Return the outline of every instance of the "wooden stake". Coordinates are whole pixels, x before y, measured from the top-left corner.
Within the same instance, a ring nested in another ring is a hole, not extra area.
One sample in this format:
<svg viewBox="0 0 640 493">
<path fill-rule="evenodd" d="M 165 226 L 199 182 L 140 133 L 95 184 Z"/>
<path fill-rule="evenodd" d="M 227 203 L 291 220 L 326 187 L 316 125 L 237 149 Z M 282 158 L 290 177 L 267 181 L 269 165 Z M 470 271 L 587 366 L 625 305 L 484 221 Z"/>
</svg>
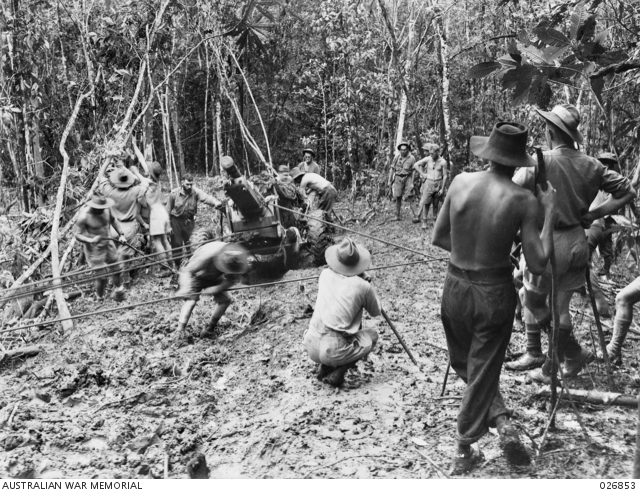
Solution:
<svg viewBox="0 0 640 493">
<path fill-rule="evenodd" d="M 611 392 L 615 392 L 615 383 L 613 378 L 613 374 L 606 347 L 603 330 L 602 328 L 591 281 L 590 272 L 590 267 L 587 263 L 586 272 L 586 279 L 589 295 L 594 316 L 598 333 L 599 340 L 605 366 L 609 385 L 609 389 Z"/>
<path fill-rule="evenodd" d="M 384 310 L 385 309 L 381 309 L 381 313 L 383 317 L 386 321 L 398 339 L 400 343 L 403 347 L 414 364 L 419 368 L 419 364 L 412 354 L 405 342 Z"/>
</svg>

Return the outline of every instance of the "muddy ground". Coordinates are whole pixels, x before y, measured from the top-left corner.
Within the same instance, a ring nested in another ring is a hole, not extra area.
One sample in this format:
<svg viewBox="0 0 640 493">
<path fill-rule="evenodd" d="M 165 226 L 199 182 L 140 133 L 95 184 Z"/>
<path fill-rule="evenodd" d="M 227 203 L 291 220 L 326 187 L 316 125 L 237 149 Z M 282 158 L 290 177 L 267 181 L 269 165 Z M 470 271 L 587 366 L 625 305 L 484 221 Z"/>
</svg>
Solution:
<svg viewBox="0 0 640 493">
<path fill-rule="evenodd" d="M 76 320 L 73 330 L 63 333 L 58 327 L 2 336 L 2 342 L 8 349 L 34 343 L 41 347 L 39 356 L 2 363 L 0 378 L 0 477 L 148 478 L 168 476 L 174 478 L 187 477 L 184 466 L 197 451 L 205 455 L 213 478 L 442 478 L 453 454 L 457 409 L 464 384 L 452 373 L 444 400 L 439 397 L 447 362 L 446 344 L 438 313 L 446 263 L 441 261 L 376 272 L 374 283 L 384 307 L 421 363 L 421 371 L 412 364 L 383 320 L 367 318 L 364 324 L 381 332 L 380 343 L 371 357 L 349 374 L 345 388 L 337 390 L 316 381 L 313 365 L 300 345 L 317 291 L 315 280 L 237 291 L 217 342 L 195 339 L 192 344 L 179 348 L 172 341 L 181 304 L 178 300 Z M 491 432 L 478 443 L 486 458 L 471 477 L 590 478 L 631 476 L 637 415 L 634 409 L 583 404 L 578 407 L 592 445 L 588 444 L 568 403 L 562 402 L 555 429 L 550 432 L 543 449 L 529 467 L 510 467 L 501 455 L 496 434 Z M 536 453 L 547 423 L 548 400 L 535 395 L 541 389 L 524 374 L 502 373 L 501 388 L 506 401 L 515 411 L 524 443 Z M 366 226 L 350 220 L 355 229 L 439 256 L 444 254 L 430 245 L 431 224 L 425 235 L 406 210 L 403 222 L 392 221 L 391 203 L 378 204 L 376 213 Z M 130 284 L 126 304 L 168 296 L 178 287 L 169 279 L 156 280 L 148 271 Z M 614 371 L 619 390 L 636 395 L 637 340 L 630 340 L 624 350 L 626 365 Z M 419 260 L 419 256 L 367 239 L 360 239 L 371 250 L 376 266 Z M 568 382 L 575 389 L 607 389 L 603 364 L 592 363 L 584 374 Z M 587 300 L 577 295 L 574 303 L 579 339 L 592 349 Z M 89 291 L 69 305 L 73 314 L 117 305 L 111 299 L 99 306 Z M 202 300 L 193 314 L 190 329 L 194 335 L 207 321 L 212 302 Z M 370 206 L 342 202 L 337 205 L 346 220 L 364 216 Z M 517 324 L 507 358 L 517 357 L 524 349 L 524 330 Z M 621 284 L 634 274 L 622 259 L 614 270 L 613 280 Z M 320 268 L 287 272 L 285 280 L 319 274 Z M 203 207 L 198 222 L 212 221 L 212 214 Z"/>
</svg>

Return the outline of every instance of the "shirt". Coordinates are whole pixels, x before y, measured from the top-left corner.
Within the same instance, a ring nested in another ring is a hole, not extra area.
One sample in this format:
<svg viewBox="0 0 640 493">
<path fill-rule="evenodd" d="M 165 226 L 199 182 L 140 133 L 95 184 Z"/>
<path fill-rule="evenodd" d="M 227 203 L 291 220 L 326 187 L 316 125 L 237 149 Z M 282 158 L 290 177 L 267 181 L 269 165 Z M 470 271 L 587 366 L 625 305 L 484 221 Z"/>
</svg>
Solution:
<svg viewBox="0 0 640 493">
<path fill-rule="evenodd" d="M 428 156 L 423 166 L 423 169 L 426 173 L 427 179 L 435 181 L 441 180 L 444 175 L 444 171 L 447 167 L 447 163 L 445 159 L 440 156 L 436 161 L 430 156 Z"/>
<path fill-rule="evenodd" d="M 138 199 L 144 196 L 147 189 L 147 185 L 135 185 L 125 189 L 114 187 L 106 177 L 99 185 L 100 190 L 103 196 L 114 199 L 114 205 L 110 208 L 116 219 L 121 222 L 130 222 L 135 220 L 139 211 L 138 206 Z"/>
<path fill-rule="evenodd" d="M 380 303 L 372 284 L 357 276 L 344 276 L 328 268 L 323 271 L 319 278 L 319 289 L 315 309 L 309 326 L 320 333 L 327 329 L 354 335 L 360 328 L 364 308 L 371 316 L 377 316 L 381 314 Z"/>
<path fill-rule="evenodd" d="M 195 251 L 187 264 L 183 269 L 199 279 L 206 280 L 215 280 L 225 275 L 215 267 L 214 260 L 227 244 L 223 242 L 215 241 L 204 244 Z"/>
<path fill-rule="evenodd" d="M 609 169 L 598 160 L 579 151 L 563 145 L 544 152 L 544 159 L 546 166 L 547 179 L 556 190 L 556 228 L 566 228 L 579 225 L 583 215 L 587 213 L 591 204 L 600 190 L 610 193 L 615 198 L 619 198 L 631 190 L 631 185 L 629 180 L 618 173 Z M 537 167 L 526 167 L 519 170 L 513 177 L 514 182 L 534 192 L 537 173 Z"/>
<path fill-rule="evenodd" d="M 306 189 L 307 188 L 316 192 L 320 192 L 332 186 L 330 182 L 321 176 L 315 173 L 306 173 L 302 178 L 300 182 L 301 188 Z"/>
<path fill-rule="evenodd" d="M 414 156 L 410 152 L 406 157 L 402 157 L 399 153 L 394 159 L 392 165 L 392 169 L 395 171 L 396 175 L 408 175 L 412 173 L 413 167 L 416 161 Z"/>
<path fill-rule="evenodd" d="M 181 187 L 172 191 L 170 195 L 166 206 L 167 210 L 172 216 L 181 218 L 192 219 L 194 218 L 197 211 L 197 203 L 200 202 L 213 206 L 217 206 L 221 203 L 217 199 L 195 187 L 192 187 L 192 192 L 188 195 L 185 194 L 183 188 Z"/>
<path fill-rule="evenodd" d="M 319 174 L 320 172 L 320 168 L 318 164 L 318 163 L 313 160 L 312 162 L 308 164 L 304 161 L 299 164 L 298 167 L 300 170 L 306 173 L 314 173 Z"/>
</svg>

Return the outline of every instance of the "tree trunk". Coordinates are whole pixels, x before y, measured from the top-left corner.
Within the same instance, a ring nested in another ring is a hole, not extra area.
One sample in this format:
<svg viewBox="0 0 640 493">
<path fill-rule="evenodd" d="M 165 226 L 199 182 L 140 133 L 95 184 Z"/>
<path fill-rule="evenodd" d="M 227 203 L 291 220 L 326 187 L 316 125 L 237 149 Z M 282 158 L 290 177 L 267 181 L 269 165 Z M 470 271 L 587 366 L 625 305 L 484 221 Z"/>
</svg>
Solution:
<svg viewBox="0 0 640 493">
<path fill-rule="evenodd" d="M 440 59 L 442 72 L 441 77 L 441 96 L 442 116 L 444 140 L 442 155 L 448 161 L 450 172 L 450 179 L 453 179 L 458 172 L 451 159 L 452 144 L 452 140 L 450 118 L 449 93 L 449 87 L 450 83 L 449 79 L 448 52 L 446 25 L 443 19 L 441 19 L 442 26 L 436 24 L 436 28 L 440 43 Z"/>
<path fill-rule="evenodd" d="M 60 318 L 70 317 L 68 307 L 64 298 L 62 289 L 58 287 L 61 282 L 60 276 L 61 274 L 59 252 L 58 246 L 60 218 L 66 190 L 67 179 L 69 172 L 69 156 L 66 151 L 65 146 L 68 136 L 74 124 L 83 101 L 93 93 L 93 85 L 90 91 L 80 96 L 76 102 L 73 112 L 63 132 L 59 146 L 60 153 L 63 157 L 63 166 L 61 174 L 60 184 L 58 190 L 52 225 L 50 246 L 51 244 L 51 262 L 54 292 Z M 70 320 L 65 320 L 61 322 L 64 331 L 68 331 L 73 328 L 73 322 Z"/>
<path fill-rule="evenodd" d="M 171 93 L 168 92 L 166 101 L 170 115 L 171 125 L 173 132 L 175 141 L 175 145 L 177 153 L 177 161 L 180 177 L 184 176 L 186 173 L 183 150 L 177 106 L 175 100 L 177 96 L 177 86 L 175 76 L 172 81 L 172 88 Z"/>
</svg>

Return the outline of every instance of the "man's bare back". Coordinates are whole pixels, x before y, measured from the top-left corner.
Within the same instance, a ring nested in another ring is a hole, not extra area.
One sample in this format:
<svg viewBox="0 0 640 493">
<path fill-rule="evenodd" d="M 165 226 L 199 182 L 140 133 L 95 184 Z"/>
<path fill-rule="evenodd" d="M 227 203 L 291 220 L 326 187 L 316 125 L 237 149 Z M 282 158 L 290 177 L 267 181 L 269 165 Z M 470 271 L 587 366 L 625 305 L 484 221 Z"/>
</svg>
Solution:
<svg viewBox="0 0 640 493">
<path fill-rule="evenodd" d="M 514 184 L 510 173 L 503 167 L 492 166 L 489 171 L 474 173 L 462 173 L 453 180 L 434 229 L 433 244 L 451 252 L 451 263 L 462 269 L 473 270 L 501 268 L 510 266 L 509 254 L 518 231 L 522 231 L 523 251 L 528 263 L 534 270 L 542 271 L 548 258 L 544 253 L 537 226 L 538 201 L 530 192 Z M 541 193 L 541 200 L 553 200 L 547 196 L 554 193 L 551 188 L 549 192 Z"/>
</svg>

